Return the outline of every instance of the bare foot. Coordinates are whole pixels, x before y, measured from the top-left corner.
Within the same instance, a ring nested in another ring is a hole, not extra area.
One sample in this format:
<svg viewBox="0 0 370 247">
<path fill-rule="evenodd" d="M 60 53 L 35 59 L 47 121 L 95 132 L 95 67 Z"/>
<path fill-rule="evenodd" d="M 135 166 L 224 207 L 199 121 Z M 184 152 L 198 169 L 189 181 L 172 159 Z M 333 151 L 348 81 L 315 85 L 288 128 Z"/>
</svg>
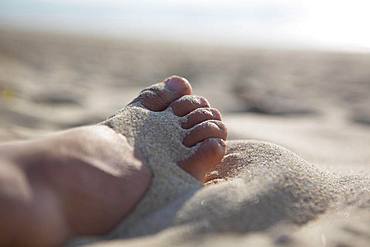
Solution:
<svg viewBox="0 0 370 247">
<path fill-rule="evenodd" d="M 140 136 L 125 135 L 144 127 L 136 125 L 135 119 L 128 118 L 129 124 L 122 127 L 122 122 L 119 122 L 122 135 L 103 125 L 76 128 L 37 140 L 5 144 L 0 145 L 0 198 L 1 202 L 0 209 L 0 243 L 9 246 L 50 246 L 59 245 L 69 239 L 83 235 L 100 235 L 108 232 L 131 213 L 150 185 L 152 173 L 143 163 L 153 163 L 160 153 L 147 147 L 152 145 L 153 139 Z M 220 162 L 225 152 L 226 129 L 222 123 L 220 114 L 216 109 L 210 108 L 208 103 L 203 97 L 191 96 L 191 86 L 184 78 L 172 77 L 163 82 L 152 86 L 144 90 L 124 111 L 138 106 L 150 113 L 172 118 L 171 123 L 175 129 L 180 127 L 182 135 L 173 146 L 173 150 L 182 149 L 189 151 L 189 155 L 177 157 L 175 162 L 187 172 L 200 181 L 204 181 L 204 175 Z M 117 131 L 117 122 L 110 119 L 105 123 Z M 153 141 L 161 143 L 166 137 L 166 132 L 158 131 L 163 134 Z M 147 122 L 151 127 L 154 123 L 166 129 L 169 125 L 151 122 L 152 118 L 148 118 Z M 161 180 L 169 180 L 166 176 Z M 149 152 L 149 157 L 145 157 Z"/>
<path fill-rule="evenodd" d="M 227 131 L 225 126 L 221 120 L 221 114 L 217 109 L 211 108 L 208 102 L 204 97 L 193 95 L 191 86 L 186 79 L 177 76 L 173 76 L 162 82 L 151 86 L 143 90 L 135 100 L 119 113 L 104 123 L 130 139 L 135 139 L 131 143 L 137 142 L 138 138 L 143 145 L 138 145 L 139 153 L 142 149 L 169 138 L 168 132 L 171 130 L 175 131 L 171 125 L 177 125 L 184 133 L 181 146 L 177 143 L 171 143 L 175 148 L 179 149 L 185 147 L 193 150 L 193 153 L 187 157 L 177 157 L 176 163 L 195 178 L 202 182 L 204 181 L 205 174 L 214 168 L 222 159 L 226 150 L 225 142 L 227 135 Z M 142 134 L 144 124 L 139 125 L 128 125 L 121 126 L 123 119 L 134 119 L 140 115 L 149 115 L 144 117 L 148 119 L 151 126 L 157 124 L 168 129 L 149 137 L 150 133 L 143 137 Z M 173 121 L 155 123 L 161 121 L 160 114 L 173 119 Z M 147 110 L 146 112 L 138 111 L 130 112 L 130 108 L 141 107 Z M 149 159 L 153 159 L 157 154 L 156 150 L 151 150 Z M 163 143 L 163 145 L 168 145 L 168 143 Z"/>
<path fill-rule="evenodd" d="M 129 143 L 133 146 L 136 153 L 153 172 L 152 184 L 144 197 L 136 207 L 134 212 L 109 234 L 108 238 L 129 237 L 145 233 L 138 233 L 136 227 L 143 223 L 149 216 L 172 202 L 182 198 L 186 194 L 193 193 L 202 187 L 206 173 L 213 169 L 223 158 L 226 147 L 225 142 L 227 131 L 221 120 L 220 113 L 215 109 L 211 108 L 207 100 L 203 97 L 191 95 L 192 90 L 190 84 L 181 77 L 173 76 L 162 82 L 151 86 L 143 90 L 137 98 L 130 104 L 103 123 L 126 137 Z M 147 232 L 159 230 L 152 221 L 152 228 L 147 226 Z M 160 226 L 165 228 L 165 223 Z"/>
</svg>

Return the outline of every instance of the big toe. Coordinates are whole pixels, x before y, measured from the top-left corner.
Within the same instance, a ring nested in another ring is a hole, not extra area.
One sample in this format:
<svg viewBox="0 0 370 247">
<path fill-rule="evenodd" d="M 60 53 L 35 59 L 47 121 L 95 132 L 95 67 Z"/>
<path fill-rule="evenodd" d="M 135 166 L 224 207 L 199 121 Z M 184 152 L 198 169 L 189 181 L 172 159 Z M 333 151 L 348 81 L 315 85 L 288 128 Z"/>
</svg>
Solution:
<svg viewBox="0 0 370 247">
<path fill-rule="evenodd" d="M 180 167 L 197 179 L 202 182 L 206 182 L 206 174 L 215 169 L 216 165 L 220 163 L 224 156 L 226 152 L 226 145 L 224 139 L 214 138 L 209 138 L 201 143 L 199 147 L 193 155 L 183 161 L 179 162 Z"/>
<path fill-rule="evenodd" d="M 137 101 L 141 102 L 143 106 L 152 111 L 162 111 L 166 109 L 172 102 L 181 97 L 185 95 L 188 95 L 192 93 L 192 89 L 190 83 L 184 78 L 177 76 L 172 76 L 159 83 L 150 86 L 141 91 L 139 95 L 133 102 L 137 102 Z"/>
</svg>

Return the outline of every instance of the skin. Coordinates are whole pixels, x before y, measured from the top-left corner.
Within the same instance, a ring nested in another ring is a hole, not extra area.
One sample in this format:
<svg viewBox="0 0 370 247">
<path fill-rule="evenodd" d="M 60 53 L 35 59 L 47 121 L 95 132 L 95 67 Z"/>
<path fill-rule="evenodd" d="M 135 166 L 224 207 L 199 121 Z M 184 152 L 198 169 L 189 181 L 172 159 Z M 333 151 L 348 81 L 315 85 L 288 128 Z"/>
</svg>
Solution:
<svg viewBox="0 0 370 247">
<path fill-rule="evenodd" d="M 50 135 L 36 140 L 0 144 L 0 246 L 57 246 L 72 238 L 82 235 L 97 235 L 107 233 L 130 213 L 143 196 L 150 185 L 152 173 L 135 154 L 135 150 L 127 142 L 125 137 L 104 126 L 85 126 Z M 201 143 L 197 153 L 177 164 L 197 179 L 204 182 L 206 173 L 214 169 L 224 156 L 226 148 L 225 141 L 227 133 L 218 110 L 211 108 L 207 100 L 198 96 L 189 96 L 192 92 L 190 84 L 181 77 L 173 76 L 164 81 L 166 90 L 158 91 L 150 88 L 143 90 L 134 101 L 140 100 L 144 106 L 153 111 L 162 111 L 171 106 L 175 115 L 182 116 L 188 115 L 187 121 L 180 124 L 185 129 L 191 129 L 182 144 L 189 147 Z M 216 143 L 208 138 L 219 138 Z"/>
</svg>

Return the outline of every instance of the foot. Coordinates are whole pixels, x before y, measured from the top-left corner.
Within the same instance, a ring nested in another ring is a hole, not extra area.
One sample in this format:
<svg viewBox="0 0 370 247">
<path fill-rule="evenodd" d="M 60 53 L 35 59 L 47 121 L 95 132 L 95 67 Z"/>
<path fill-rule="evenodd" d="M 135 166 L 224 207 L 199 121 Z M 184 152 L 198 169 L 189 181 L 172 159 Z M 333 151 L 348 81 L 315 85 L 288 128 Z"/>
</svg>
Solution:
<svg viewBox="0 0 370 247">
<path fill-rule="evenodd" d="M 201 188 L 206 173 L 213 169 L 223 158 L 225 151 L 226 128 L 222 122 L 220 114 L 216 109 L 211 108 L 207 100 L 202 97 L 190 95 L 192 91 L 190 84 L 183 78 L 173 76 L 162 82 L 151 86 L 143 90 L 135 100 L 115 115 L 103 123 L 124 136 L 133 147 L 137 156 L 150 168 L 153 174 L 152 184 L 144 197 L 136 207 L 134 212 L 119 225 L 108 238 L 118 238 L 133 237 L 145 234 L 151 234 L 159 231 L 158 226 L 146 221 L 153 214 L 175 201 L 182 200 L 184 195 L 191 195 Z M 140 225 L 147 225 L 145 232 L 140 229 Z M 161 222 L 161 229 L 165 228 L 167 223 Z M 167 217 L 167 221 L 171 221 L 171 217 Z"/>
<path fill-rule="evenodd" d="M 152 146 L 153 142 L 157 143 L 168 139 L 172 132 L 176 131 L 176 127 L 180 129 L 183 135 L 181 137 L 181 148 L 178 142 L 171 143 L 176 149 L 185 148 L 193 152 L 185 157 L 177 157 L 176 163 L 184 170 L 201 182 L 205 182 L 205 174 L 213 169 L 222 159 L 226 150 L 225 140 L 227 136 L 227 131 L 225 126 L 221 120 L 221 114 L 217 109 L 211 108 L 209 103 L 204 97 L 191 95 L 192 91 L 191 84 L 185 79 L 177 76 L 173 76 L 160 83 L 155 84 L 143 90 L 139 95 L 123 112 L 127 111 L 127 108 L 134 107 L 141 107 L 146 110 L 144 113 L 139 111 L 133 113 L 136 116 L 131 116 L 130 119 L 146 114 L 144 118 L 153 120 L 147 125 L 155 125 L 157 121 L 160 128 L 156 132 L 163 132 L 153 137 L 148 135 L 139 141 L 146 142 L 138 149 L 145 149 L 145 146 Z M 106 124 L 124 135 L 129 137 L 135 134 L 123 130 L 113 121 L 108 120 Z M 158 151 L 152 150 L 147 156 L 156 156 Z M 168 142 L 163 144 L 161 149 L 165 149 Z M 144 128 L 141 126 L 135 126 L 132 128 Z M 167 119 L 163 120 L 166 116 L 171 120 Z M 146 157 L 150 160 L 154 157 Z M 133 139 L 138 139 L 136 135 Z M 162 119 L 160 115 L 163 115 Z"/>
<path fill-rule="evenodd" d="M 183 176 L 179 171 L 184 171 L 200 181 L 204 181 L 204 175 L 221 160 L 225 152 L 226 129 L 222 123 L 220 113 L 211 107 L 203 97 L 191 96 L 191 86 L 184 78 L 172 77 L 163 82 L 152 86 L 142 91 L 138 97 L 118 115 L 104 122 L 117 132 L 103 125 L 82 127 L 55 134 L 38 140 L 0 145 L 0 184 L 5 185 L 0 187 L 0 216 L 2 220 L 0 238 L 0 244 L 26 246 L 46 246 L 59 245 L 66 240 L 83 235 L 100 235 L 109 232 L 131 213 L 148 189 L 163 184 L 172 191 L 159 198 L 154 192 L 154 198 L 149 199 L 150 204 L 149 211 L 154 210 L 152 203 L 159 207 L 193 185 L 192 181 L 187 184 L 182 180 Z M 169 176 L 162 176 L 166 168 L 172 169 Z M 150 187 L 152 174 L 154 178 Z M 12 233 L 6 231 L 14 229 Z"/>
</svg>

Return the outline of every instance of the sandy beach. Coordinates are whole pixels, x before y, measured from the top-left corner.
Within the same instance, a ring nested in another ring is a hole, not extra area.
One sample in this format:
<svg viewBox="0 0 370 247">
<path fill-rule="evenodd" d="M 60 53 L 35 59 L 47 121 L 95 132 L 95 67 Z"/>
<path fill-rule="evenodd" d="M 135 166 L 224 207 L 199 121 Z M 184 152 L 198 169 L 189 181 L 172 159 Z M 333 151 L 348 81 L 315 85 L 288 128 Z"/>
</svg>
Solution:
<svg viewBox="0 0 370 247">
<path fill-rule="evenodd" d="M 370 55 L 365 53 L 347 53 L 301 50 L 280 50 L 181 44 L 177 43 L 153 43 L 129 39 L 117 40 L 67 34 L 35 33 L 8 30 L 3 28 L 0 32 L 0 141 L 22 140 L 59 130 L 102 122 L 133 99 L 141 89 L 173 74 L 185 77 L 192 83 L 194 94 L 205 96 L 213 107 L 220 109 L 229 132 L 229 140 L 244 140 L 243 161 L 245 166 L 236 179 L 224 184 L 211 185 L 205 190 L 185 176 L 182 181 L 193 194 L 178 208 L 170 203 L 160 204 L 148 219 L 139 221 L 132 220 L 134 229 L 129 240 L 102 240 L 94 244 L 98 246 L 223 246 L 227 245 L 242 246 L 369 246 L 370 156 Z M 172 214 L 176 214 L 165 227 L 153 228 L 155 233 L 138 234 L 146 223 Z M 231 142 L 230 151 L 240 152 L 235 143 Z M 163 161 L 160 151 L 152 162 Z M 220 190 L 234 197 L 218 197 Z M 216 206 L 217 215 L 210 208 Z M 208 208 L 201 202 L 210 203 Z"/>
</svg>

